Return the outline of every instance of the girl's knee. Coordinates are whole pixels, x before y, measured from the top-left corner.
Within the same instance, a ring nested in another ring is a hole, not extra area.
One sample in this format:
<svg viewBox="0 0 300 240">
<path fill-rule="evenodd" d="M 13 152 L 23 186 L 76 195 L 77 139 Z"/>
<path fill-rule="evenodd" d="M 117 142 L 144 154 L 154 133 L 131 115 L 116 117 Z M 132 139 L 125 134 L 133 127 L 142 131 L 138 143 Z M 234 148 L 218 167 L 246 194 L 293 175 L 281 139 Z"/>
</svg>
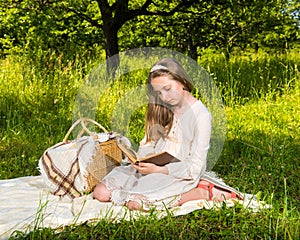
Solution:
<svg viewBox="0 0 300 240">
<path fill-rule="evenodd" d="M 101 202 L 108 202 L 110 201 L 111 193 L 106 187 L 105 184 L 101 183 L 99 183 L 95 188 L 93 192 L 93 198 L 94 198 Z"/>
</svg>

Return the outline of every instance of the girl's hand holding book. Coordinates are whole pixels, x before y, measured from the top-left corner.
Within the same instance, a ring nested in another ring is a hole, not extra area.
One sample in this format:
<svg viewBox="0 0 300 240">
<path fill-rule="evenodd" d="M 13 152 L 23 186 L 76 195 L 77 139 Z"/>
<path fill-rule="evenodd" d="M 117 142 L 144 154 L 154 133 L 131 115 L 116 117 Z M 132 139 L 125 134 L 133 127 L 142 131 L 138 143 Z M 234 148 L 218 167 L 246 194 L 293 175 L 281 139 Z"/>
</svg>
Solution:
<svg viewBox="0 0 300 240">
<path fill-rule="evenodd" d="M 138 162 L 138 164 L 131 164 L 139 173 L 143 174 L 160 173 L 168 175 L 168 170 L 166 166 L 158 166 L 152 163 L 142 162 Z"/>
</svg>

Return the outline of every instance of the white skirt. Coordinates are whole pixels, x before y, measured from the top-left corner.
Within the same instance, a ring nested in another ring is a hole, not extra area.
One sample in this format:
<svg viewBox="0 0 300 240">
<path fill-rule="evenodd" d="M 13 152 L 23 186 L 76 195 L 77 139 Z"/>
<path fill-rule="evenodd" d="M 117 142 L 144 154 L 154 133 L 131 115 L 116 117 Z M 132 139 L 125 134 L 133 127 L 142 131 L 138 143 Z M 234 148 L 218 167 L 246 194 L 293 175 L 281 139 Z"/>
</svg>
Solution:
<svg viewBox="0 0 300 240">
<path fill-rule="evenodd" d="M 150 205 L 154 205 L 157 207 L 165 207 L 169 208 L 177 205 L 181 198 L 181 194 L 190 190 L 196 187 L 199 181 L 189 179 L 187 180 L 175 178 L 172 176 L 159 173 L 154 173 L 145 175 L 141 174 L 135 169 L 130 165 L 126 166 L 120 166 L 113 169 L 102 181 L 106 186 L 109 191 L 111 191 L 111 201 L 118 205 L 122 205 L 127 201 L 135 199 L 135 196 L 138 195 L 143 196 L 143 203 Z"/>
</svg>

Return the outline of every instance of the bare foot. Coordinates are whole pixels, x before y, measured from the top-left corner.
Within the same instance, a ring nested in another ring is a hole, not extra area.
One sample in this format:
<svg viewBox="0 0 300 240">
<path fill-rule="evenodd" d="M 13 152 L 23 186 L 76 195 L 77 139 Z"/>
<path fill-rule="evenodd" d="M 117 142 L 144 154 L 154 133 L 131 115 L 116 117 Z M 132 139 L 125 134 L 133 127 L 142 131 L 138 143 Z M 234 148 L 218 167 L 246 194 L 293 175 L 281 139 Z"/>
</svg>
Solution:
<svg viewBox="0 0 300 240">
<path fill-rule="evenodd" d="M 130 198 L 130 200 L 125 203 L 125 207 L 126 205 L 129 209 L 130 210 L 137 210 L 146 212 L 148 211 L 147 208 L 148 208 L 147 201 L 145 197 L 141 195 L 131 195 Z"/>
<path fill-rule="evenodd" d="M 216 186 L 214 186 L 212 190 L 212 196 L 209 197 L 213 198 L 210 200 L 221 202 L 225 200 L 230 199 L 232 198 L 231 193 Z M 202 180 L 198 183 L 204 185 L 209 186 L 209 182 L 204 180 Z M 209 192 L 208 189 L 207 191 Z"/>
</svg>

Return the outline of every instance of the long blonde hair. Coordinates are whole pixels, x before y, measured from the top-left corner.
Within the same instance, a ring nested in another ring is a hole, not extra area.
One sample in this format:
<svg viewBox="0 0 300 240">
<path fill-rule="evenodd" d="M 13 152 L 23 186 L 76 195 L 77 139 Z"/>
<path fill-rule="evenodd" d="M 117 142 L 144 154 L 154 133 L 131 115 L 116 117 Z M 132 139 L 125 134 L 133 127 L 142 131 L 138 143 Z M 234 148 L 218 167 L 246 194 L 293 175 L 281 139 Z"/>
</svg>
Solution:
<svg viewBox="0 0 300 240">
<path fill-rule="evenodd" d="M 193 88 L 193 86 L 190 81 L 187 74 L 181 65 L 175 60 L 171 58 L 164 58 L 153 65 L 150 71 L 148 78 L 148 90 L 149 98 L 147 111 L 146 118 L 146 124 L 145 128 L 146 134 L 146 142 L 152 141 L 156 142 L 160 137 L 165 138 L 169 133 L 173 123 L 173 118 L 174 114 L 171 108 L 171 106 L 161 101 L 158 95 L 153 89 L 151 82 L 154 78 L 162 76 L 170 76 L 170 78 L 181 83 L 182 83 L 184 90 L 191 92 Z"/>
</svg>

